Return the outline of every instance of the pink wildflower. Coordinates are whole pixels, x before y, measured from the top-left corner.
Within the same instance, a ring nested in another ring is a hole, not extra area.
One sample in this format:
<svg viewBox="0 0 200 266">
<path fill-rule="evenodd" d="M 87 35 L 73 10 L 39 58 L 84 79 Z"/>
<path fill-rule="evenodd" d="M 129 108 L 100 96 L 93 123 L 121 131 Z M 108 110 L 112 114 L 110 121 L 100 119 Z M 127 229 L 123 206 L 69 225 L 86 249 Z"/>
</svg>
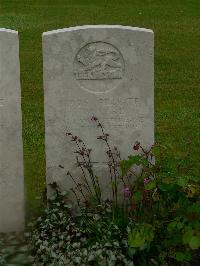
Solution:
<svg viewBox="0 0 200 266">
<path fill-rule="evenodd" d="M 150 181 L 150 179 L 146 178 L 144 178 L 144 184 L 148 184 Z"/>
<path fill-rule="evenodd" d="M 131 193 L 129 188 L 127 187 L 126 186 L 123 190 L 125 198 L 126 197 L 130 197 Z"/>
</svg>

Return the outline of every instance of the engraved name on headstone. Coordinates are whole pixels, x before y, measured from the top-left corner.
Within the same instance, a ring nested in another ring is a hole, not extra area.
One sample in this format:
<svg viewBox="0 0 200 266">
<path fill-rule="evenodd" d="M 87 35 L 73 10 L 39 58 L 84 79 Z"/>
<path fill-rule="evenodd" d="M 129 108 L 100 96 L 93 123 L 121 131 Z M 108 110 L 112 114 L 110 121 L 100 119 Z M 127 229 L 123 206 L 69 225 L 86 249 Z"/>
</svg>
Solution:
<svg viewBox="0 0 200 266">
<path fill-rule="evenodd" d="M 68 189 L 73 187 L 73 182 L 66 175 L 66 170 L 70 170 L 76 177 L 81 176 L 75 165 L 74 153 L 75 144 L 65 137 L 66 129 L 84 140 L 93 151 L 92 158 L 95 163 L 94 167 L 96 172 L 99 176 L 105 198 L 109 195 L 109 185 L 108 168 L 105 163 L 107 159 L 105 153 L 106 147 L 96 138 L 100 133 L 91 120 L 92 115 L 97 116 L 110 136 L 111 146 L 117 146 L 121 153 L 122 159 L 133 153 L 132 146 L 136 140 L 141 142 L 146 149 L 154 143 L 154 36 L 151 30 L 126 26 L 102 25 L 95 26 L 80 26 L 47 32 L 43 34 L 44 77 L 45 105 L 46 149 L 47 184 L 56 181 L 61 188 Z M 65 169 L 60 169 L 58 165 L 63 165 Z"/>
<path fill-rule="evenodd" d="M 19 47 L 18 34 L 16 31 L 4 29 L 0 29 L 0 232 L 22 231 L 24 227 L 24 187 L 23 164 L 22 128 L 21 107 L 20 69 L 19 58 Z"/>
</svg>

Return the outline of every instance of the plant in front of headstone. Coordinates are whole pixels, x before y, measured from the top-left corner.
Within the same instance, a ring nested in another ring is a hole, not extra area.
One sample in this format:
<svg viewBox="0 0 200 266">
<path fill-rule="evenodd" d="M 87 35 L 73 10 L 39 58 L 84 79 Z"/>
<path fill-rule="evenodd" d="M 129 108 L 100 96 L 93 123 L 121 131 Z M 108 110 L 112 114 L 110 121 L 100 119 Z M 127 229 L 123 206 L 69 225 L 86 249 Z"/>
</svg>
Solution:
<svg viewBox="0 0 200 266">
<path fill-rule="evenodd" d="M 182 261 L 189 261 L 195 253 L 194 250 L 199 248 L 199 232 L 200 223 L 198 222 L 199 214 L 199 201 L 197 201 L 199 193 L 199 185 L 198 180 L 188 174 L 189 170 L 187 166 L 187 153 L 185 158 L 179 161 L 169 162 L 165 159 L 167 151 L 165 147 L 164 152 L 159 145 L 152 146 L 149 150 L 145 150 L 139 142 L 134 143 L 133 150 L 138 152 L 138 154 L 130 155 L 127 160 L 121 160 L 120 153 L 116 147 L 112 148 L 109 143 L 109 134 L 106 133 L 102 125 L 97 117 L 91 117 L 101 131 L 101 135 L 96 138 L 104 141 L 106 145 L 106 153 L 109 159 L 108 162 L 113 197 L 111 202 L 112 206 L 113 217 L 119 217 L 121 214 L 121 219 L 128 227 L 128 241 L 130 249 L 130 253 L 139 260 L 140 256 L 144 260 L 144 253 L 147 261 L 151 260 L 161 262 L 165 262 L 173 260 Z M 123 182 L 123 195 L 124 193 L 123 203 L 118 203 L 118 196 L 120 192 L 118 186 L 119 182 Z M 187 208 L 190 213 L 192 209 L 193 220 L 188 218 Z M 79 154 L 82 155 L 82 149 L 79 149 Z M 154 161 L 155 154 L 157 161 L 155 165 Z M 160 254 L 158 258 L 153 254 Z M 128 226 L 127 220 L 131 220 Z M 92 165 L 89 169 L 93 170 Z M 102 191 L 99 185 L 99 191 Z M 178 226 L 172 226 L 178 223 Z M 162 244 L 159 243 L 162 238 Z M 195 195 L 195 199 L 191 198 Z"/>
<path fill-rule="evenodd" d="M 75 189 L 72 189 L 72 191 L 75 195 L 79 206 L 80 199 L 77 194 L 81 195 L 81 196 L 85 203 L 88 203 L 88 199 L 93 200 L 98 203 L 102 203 L 102 194 L 101 187 L 99 181 L 99 177 L 95 173 L 93 167 L 93 163 L 91 159 L 91 155 L 92 149 L 88 148 L 84 142 L 81 138 L 77 136 L 72 134 L 70 131 L 65 134 L 77 145 L 77 150 L 75 150 L 77 167 L 81 168 L 82 178 L 82 183 L 78 183 L 76 179 L 71 172 L 68 171 L 67 174 L 73 181 L 75 185 Z M 109 140 L 109 134 L 105 132 L 105 130 L 101 123 L 97 117 L 94 116 L 90 119 L 95 122 L 101 133 L 97 138 L 105 143 L 105 152 L 107 156 L 107 165 L 109 170 L 110 186 L 112 193 L 112 203 L 114 204 L 115 208 L 120 207 L 125 204 L 126 206 L 126 199 L 129 193 L 128 190 L 132 186 L 131 179 L 132 176 L 137 177 L 138 174 L 135 173 L 129 169 L 130 173 L 125 175 L 121 174 L 120 166 L 121 158 L 120 153 L 117 147 L 111 147 Z M 140 156 L 131 157 L 136 162 L 143 159 L 145 159 Z M 119 189 L 119 183 L 123 184 L 124 189 L 121 192 Z M 123 204 L 119 198 L 123 193 L 124 200 Z M 91 182 L 88 182 L 88 175 Z M 64 167 L 60 165 L 61 168 L 65 168 Z"/>
<path fill-rule="evenodd" d="M 34 265 L 84 265 L 116 265 L 133 266 L 132 258 L 128 256 L 126 228 L 122 228 L 121 223 L 113 219 L 112 208 L 110 202 L 105 202 L 100 205 L 96 205 L 96 208 L 86 207 L 80 204 L 80 212 L 75 214 L 68 200 L 68 194 L 60 191 L 54 183 L 55 194 L 49 201 L 49 206 L 45 211 L 43 216 L 39 218 L 30 228 L 31 232 L 29 240 L 34 258 Z"/>
<path fill-rule="evenodd" d="M 68 171 L 67 174 L 73 181 L 75 185 L 75 189 L 71 189 L 75 196 L 79 205 L 80 200 L 76 192 L 82 197 L 85 203 L 88 203 L 88 199 L 93 200 L 99 204 L 102 202 L 102 196 L 101 189 L 99 181 L 99 177 L 95 173 L 93 168 L 93 164 L 91 159 L 91 155 L 92 149 L 88 148 L 84 142 L 81 138 L 77 136 L 72 134 L 71 132 L 67 132 L 66 136 L 70 137 L 71 141 L 75 142 L 77 149 L 75 152 L 76 156 L 76 160 L 77 166 L 81 169 L 82 177 L 82 183 L 77 183 L 76 179 L 71 172 Z M 97 126 L 101 131 L 101 135 L 96 138 L 104 141 L 106 145 L 106 153 L 108 160 L 107 164 L 109 169 L 110 185 L 112 193 L 112 201 L 117 208 L 118 204 L 118 196 L 119 192 L 118 189 L 118 185 L 119 181 L 124 183 L 124 187 L 126 187 L 126 183 L 120 173 L 119 165 L 121 160 L 120 153 L 116 146 L 112 149 L 108 141 L 109 135 L 104 129 L 98 118 L 93 116 L 91 120 L 95 122 Z M 88 182 L 88 175 L 90 180 Z M 64 166 L 59 166 L 62 168 Z"/>
<path fill-rule="evenodd" d="M 15 266 L 20 265 L 32 265 L 33 259 L 31 255 L 30 257 L 30 252 L 29 248 L 28 243 L 26 243 L 23 232 L 18 233 L 14 232 L 10 233 L 8 233 L 0 234 L 0 265 L 3 266 L 11 265 Z"/>
<path fill-rule="evenodd" d="M 81 185 L 69 171 L 66 175 L 73 180 L 75 187 L 70 190 L 75 194 L 79 208 L 79 212 L 75 213 L 67 195 L 60 191 L 57 183 L 51 184 L 56 193 L 45 213 L 44 217 L 38 220 L 33 230 L 31 242 L 34 247 L 34 255 L 37 265 L 51 264 L 56 265 L 99 265 L 177 265 L 194 261 L 198 255 L 198 250 L 200 246 L 200 204 L 199 199 L 200 191 L 199 180 L 190 174 L 187 158 L 169 161 L 166 148 L 162 149 L 159 145 L 152 146 L 147 152 L 138 141 L 134 145 L 132 149 L 138 153 L 131 155 L 125 160 L 121 160 L 120 154 L 117 148 L 110 147 L 109 136 L 97 118 L 93 117 L 92 119 L 100 129 L 101 133 L 98 139 L 105 142 L 108 159 L 108 166 L 110 174 L 110 183 L 112 194 L 112 200 L 103 200 L 101 188 L 98 178 L 95 174 L 91 157 L 91 151 L 80 138 L 69 132 L 67 134 L 78 148 L 75 152 L 77 165 L 82 171 L 82 181 Z M 123 193 L 123 199 L 118 196 Z M 153 162 L 156 156 L 156 163 Z M 88 182 L 88 175 L 91 181 Z"/>
<path fill-rule="evenodd" d="M 67 174 L 73 181 L 75 185 L 75 189 L 71 189 L 74 194 L 78 204 L 79 205 L 80 201 L 79 196 L 81 195 L 85 203 L 88 203 L 88 198 L 91 200 L 95 200 L 99 205 L 101 202 L 101 191 L 98 178 L 95 174 L 93 170 L 93 164 L 92 164 L 90 155 L 92 150 L 86 147 L 86 146 L 82 139 L 77 136 L 73 135 L 70 131 L 65 134 L 72 139 L 70 140 L 76 143 L 77 149 L 74 154 L 77 154 L 76 159 L 77 167 L 81 168 L 82 178 L 82 183 L 77 183 L 76 179 L 71 172 L 68 171 Z M 76 191 L 78 191 L 80 195 L 77 195 Z M 64 167 L 60 165 L 61 169 L 62 168 Z M 82 160 L 79 160 L 81 156 Z M 88 175 L 89 177 L 90 180 L 88 180 Z"/>
<path fill-rule="evenodd" d="M 121 165 L 122 175 L 127 174 L 133 165 L 142 165 L 141 175 L 135 180 L 134 184 L 130 189 L 128 200 L 129 214 L 131 221 L 128 227 L 128 243 L 130 248 L 130 252 L 136 259 L 140 265 L 146 265 L 151 262 L 154 265 L 169 265 L 192 261 L 198 255 L 198 251 L 200 247 L 200 189 L 199 179 L 190 175 L 190 169 L 187 160 L 188 153 L 184 159 L 174 160 L 173 163 L 164 159 L 168 150 L 164 149 L 157 145 L 146 151 L 141 147 L 140 143 L 136 143 L 133 148 L 144 152 L 140 160 L 138 156 L 130 156 L 127 160 L 121 161 Z M 156 164 L 151 164 L 151 158 L 156 154 Z"/>
</svg>

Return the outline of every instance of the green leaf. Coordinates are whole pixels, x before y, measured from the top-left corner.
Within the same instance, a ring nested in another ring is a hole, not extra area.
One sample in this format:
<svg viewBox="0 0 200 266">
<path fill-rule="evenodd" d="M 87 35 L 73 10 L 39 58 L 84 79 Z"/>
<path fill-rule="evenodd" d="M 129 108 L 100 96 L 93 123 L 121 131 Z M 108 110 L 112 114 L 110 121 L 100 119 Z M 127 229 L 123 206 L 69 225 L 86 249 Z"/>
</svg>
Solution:
<svg viewBox="0 0 200 266">
<path fill-rule="evenodd" d="M 136 254 L 137 250 L 137 249 L 129 247 L 128 249 L 128 253 L 130 257 L 132 257 Z"/>
<path fill-rule="evenodd" d="M 185 187 L 188 183 L 189 182 L 189 178 L 187 177 L 179 177 L 177 180 L 177 184 L 181 187 Z"/>
<path fill-rule="evenodd" d="M 167 225 L 169 226 L 167 227 L 168 231 L 172 231 L 177 230 L 179 231 L 180 230 L 184 227 L 184 223 L 177 221 L 173 221 Z"/>
<path fill-rule="evenodd" d="M 190 261 L 192 257 L 190 253 L 185 251 L 183 252 L 185 253 L 181 252 L 176 252 L 175 259 L 180 262 L 183 262 Z"/>
<path fill-rule="evenodd" d="M 181 262 L 185 260 L 185 254 L 181 252 L 177 252 L 175 256 L 176 260 Z"/>
<path fill-rule="evenodd" d="M 175 181 L 175 179 L 171 177 L 166 177 L 168 178 L 163 178 L 162 181 L 162 183 L 167 184 L 173 184 Z"/>
<path fill-rule="evenodd" d="M 141 163 L 141 156 L 137 155 L 135 156 L 129 156 L 127 160 L 122 160 L 120 164 L 121 169 L 123 177 L 133 165 L 140 165 Z"/>
<path fill-rule="evenodd" d="M 190 206 L 189 206 L 187 211 L 190 212 L 194 212 L 198 214 L 200 214 L 200 203 L 199 202 L 195 202 L 197 203 L 194 203 Z"/>
<path fill-rule="evenodd" d="M 191 249 L 195 249 L 194 250 L 199 248 L 200 246 L 200 236 L 196 235 L 198 236 L 192 236 L 189 242 L 189 245 Z"/>
<path fill-rule="evenodd" d="M 168 191 L 168 185 L 164 184 L 159 184 L 159 189 L 164 192 L 167 191 Z"/>
<path fill-rule="evenodd" d="M 154 236 L 154 232 L 153 227 L 149 224 L 139 224 L 129 232 L 128 237 L 128 241 L 129 247 L 134 248 L 138 247 L 140 248 L 144 248 L 145 244 L 147 244 L 151 242 L 153 240 Z"/>
<path fill-rule="evenodd" d="M 184 233 L 183 237 L 182 241 L 183 239 L 183 244 L 188 244 L 189 243 L 191 238 L 192 238 L 193 234 L 193 230 L 191 229 L 190 229 Z"/>
<path fill-rule="evenodd" d="M 145 189 L 150 190 L 154 189 L 156 186 L 156 182 L 155 181 L 151 181 L 147 184 L 145 184 Z"/>
<path fill-rule="evenodd" d="M 134 229 L 134 231 L 133 229 L 130 235 L 129 233 L 128 240 L 129 247 L 133 248 L 138 247 L 143 247 L 145 243 L 145 238 L 141 235 L 139 231 L 136 230 L 138 229 Z"/>
<path fill-rule="evenodd" d="M 165 183 L 161 183 L 160 185 L 159 183 L 159 189 L 162 191 L 167 192 L 168 191 L 173 192 L 177 191 L 177 187 L 179 187 L 177 185 L 173 183 L 169 184 Z"/>
<path fill-rule="evenodd" d="M 170 231 L 174 230 L 176 228 L 177 222 L 178 221 L 172 221 L 172 222 L 168 224 L 167 229 Z"/>
<path fill-rule="evenodd" d="M 140 191 L 136 191 L 136 193 L 135 191 L 132 197 L 133 200 L 137 202 L 141 201 L 143 196 L 142 197 L 142 193 Z"/>
</svg>

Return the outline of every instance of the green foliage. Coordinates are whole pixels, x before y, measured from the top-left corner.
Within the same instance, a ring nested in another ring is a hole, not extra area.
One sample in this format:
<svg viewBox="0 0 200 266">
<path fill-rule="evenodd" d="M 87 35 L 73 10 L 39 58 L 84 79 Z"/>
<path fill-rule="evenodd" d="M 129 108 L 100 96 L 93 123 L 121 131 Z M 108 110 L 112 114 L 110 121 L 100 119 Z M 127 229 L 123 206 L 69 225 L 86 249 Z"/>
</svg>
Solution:
<svg viewBox="0 0 200 266">
<path fill-rule="evenodd" d="M 193 249 L 198 249 L 200 246 L 200 231 L 196 231 L 194 230 L 190 227 L 191 228 L 186 229 L 183 235 L 182 240 L 184 244 L 189 245 L 190 248 Z"/>
<path fill-rule="evenodd" d="M 130 229 L 128 236 L 128 243 L 130 248 L 137 248 L 143 249 L 147 248 L 154 237 L 153 227 L 149 224 L 145 224 L 139 223 L 141 224 L 135 224 L 132 229 Z"/>
<path fill-rule="evenodd" d="M 43 216 L 36 221 L 31 227 L 31 242 L 30 246 L 32 247 L 36 265 L 81 265 L 125 265 L 129 266 L 133 265 L 132 261 L 127 254 L 127 250 L 126 231 L 118 218 L 117 214 L 113 211 L 109 202 L 96 206 L 95 210 L 88 207 L 81 207 L 79 214 L 74 214 L 70 206 L 66 204 L 66 199 L 64 195 L 57 191 L 57 195 L 50 203 Z"/>
<path fill-rule="evenodd" d="M 178 263 L 186 263 L 197 260 L 200 243 L 200 188 L 198 179 L 193 177 L 189 171 L 185 171 L 185 164 L 180 165 L 180 160 L 176 163 L 177 167 L 172 166 L 157 154 L 157 163 L 153 164 L 154 151 L 162 150 L 153 146 L 149 151 L 145 151 L 138 142 L 134 147 L 141 154 L 130 156 L 125 160 L 119 162 L 114 159 L 113 165 L 119 166 L 122 174 L 117 178 L 117 183 L 126 182 L 126 178 L 134 177 L 134 181 L 126 183 L 124 191 L 124 202 L 116 206 L 115 197 L 110 201 L 98 200 L 81 204 L 77 196 L 77 202 L 79 207 L 78 212 L 74 213 L 65 193 L 61 193 L 54 183 L 55 194 L 43 216 L 34 225 L 31 235 L 31 244 L 36 265 L 59 265 L 63 264 L 72 265 L 95 265 L 137 265 L 141 266 L 150 265 L 178 265 Z M 105 132 L 101 138 L 108 143 Z M 114 158 L 109 145 L 109 157 Z M 92 169 L 92 166 L 85 165 L 86 169 Z M 93 169 L 88 172 L 94 176 Z M 81 155 L 83 150 L 78 150 Z M 83 192 L 78 186 L 79 192 Z M 139 169 L 135 170 L 137 164 Z"/>
<path fill-rule="evenodd" d="M 10 265 L 15 266 L 32 265 L 33 259 L 31 255 L 30 254 L 28 245 L 25 241 L 23 233 L 8 233 L 6 234 L 0 234 L 0 266 L 5 266 Z"/>
<path fill-rule="evenodd" d="M 175 257 L 175 259 L 179 262 L 186 262 L 191 261 L 191 259 L 192 257 L 190 252 L 185 251 L 183 252 L 176 252 Z"/>
<path fill-rule="evenodd" d="M 200 187 L 199 180 L 191 175 L 184 160 L 174 160 L 174 164 L 168 164 L 164 157 L 166 150 L 164 146 L 164 152 L 161 157 L 161 150 L 163 153 L 163 148 L 157 146 L 148 151 L 144 151 L 141 146 L 136 145 L 137 150 L 142 149 L 143 154 L 134 156 L 129 156 L 127 160 L 123 160 L 121 164 L 122 175 L 128 174 L 132 166 L 136 165 L 139 157 L 144 157 L 143 164 L 140 165 L 142 169 L 141 173 L 130 188 L 132 192 L 127 203 L 131 210 L 128 214 L 135 223 L 133 221 L 128 233 L 128 244 L 135 256 L 142 257 L 145 253 L 146 262 L 150 262 L 152 259 L 160 265 L 170 265 L 173 261 L 182 262 L 189 262 L 197 256 L 200 246 Z M 153 157 L 155 151 L 157 155 L 157 161 L 155 165 L 151 163 L 151 159 L 148 164 L 145 160 Z M 140 262 L 142 266 L 144 262 Z"/>
</svg>

